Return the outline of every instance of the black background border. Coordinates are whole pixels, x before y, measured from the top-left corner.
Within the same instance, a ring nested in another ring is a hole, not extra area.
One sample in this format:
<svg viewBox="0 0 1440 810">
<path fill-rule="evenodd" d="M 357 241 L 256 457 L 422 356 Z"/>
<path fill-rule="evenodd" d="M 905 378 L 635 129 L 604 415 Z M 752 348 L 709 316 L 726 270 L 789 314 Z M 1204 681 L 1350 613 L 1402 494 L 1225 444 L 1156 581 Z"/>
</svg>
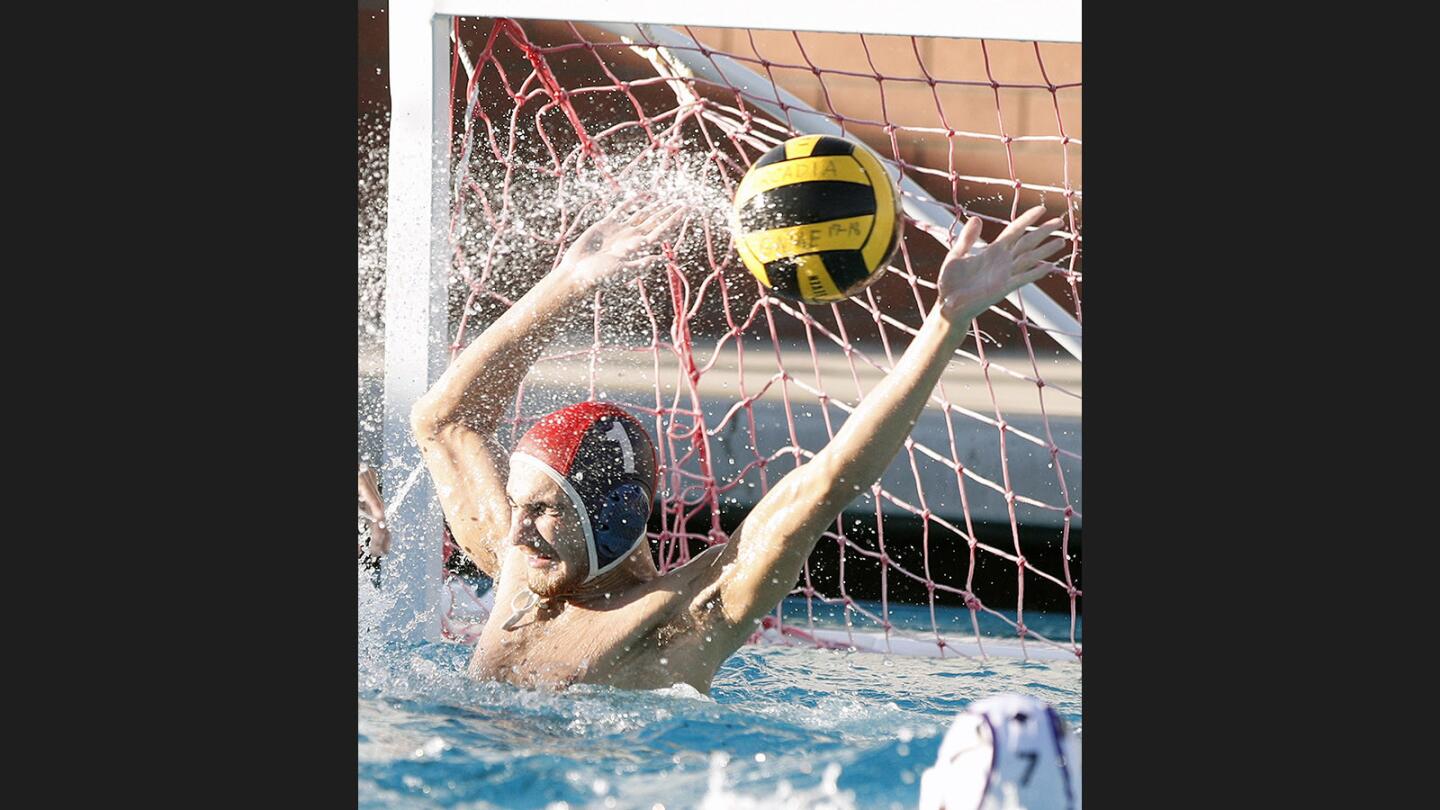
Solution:
<svg viewBox="0 0 1440 810">
<path fill-rule="evenodd" d="M 1255 664 L 1276 639 L 1285 577 L 1264 525 L 1216 507 L 1269 492 L 1274 469 L 1248 403 L 1271 383 L 1268 370 L 1244 361 L 1275 332 L 1248 313 L 1234 314 L 1237 276 L 1251 300 L 1261 296 L 1273 258 L 1238 258 L 1235 238 L 1254 232 L 1265 211 L 1210 178 L 1243 175 L 1265 126 L 1262 100 L 1247 92 L 1257 66 L 1227 55 L 1244 49 L 1228 20 L 1186 20 L 1184 30 L 1141 36 L 1135 19 L 1091 3 L 1084 14 L 1086 321 L 1086 536 L 1084 707 L 1084 786 L 1092 807 L 1152 805 L 1146 797 L 1187 797 L 1171 806 L 1231 806 L 1234 784 L 1262 773 L 1271 738 L 1242 732 L 1269 691 Z M 145 676 L 190 682 L 191 724 L 209 731 L 196 757 L 229 772 L 222 796 L 270 802 L 278 796 L 346 803 L 355 790 L 355 576 L 333 516 L 347 514 L 354 463 L 355 363 L 356 159 L 356 25 L 348 10 L 296 3 L 279 14 L 256 9 L 203 23 L 204 45 L 191 53 L 191 87 L 159 90 L 171 117 L 152 125 L 187 133 L 182 143 L 151 144 L 155 169 L 193 187 L 190 197 L 169 201 L 164 227 L 180 242 L 180 268 L 205 304 L 174 327 L 203 338 L 190 361 L 170 366 L 181 396 L 170 439 L 193 465 L 166 520 L 180 520 L 184 551 L 174 576 L 203 572 L 209 588 L 231 596 L 205 605 L 206 631 L 175 660 L 145 660 Z M 195 773 L 217 789 L 209 767 Z"/>
</svg>

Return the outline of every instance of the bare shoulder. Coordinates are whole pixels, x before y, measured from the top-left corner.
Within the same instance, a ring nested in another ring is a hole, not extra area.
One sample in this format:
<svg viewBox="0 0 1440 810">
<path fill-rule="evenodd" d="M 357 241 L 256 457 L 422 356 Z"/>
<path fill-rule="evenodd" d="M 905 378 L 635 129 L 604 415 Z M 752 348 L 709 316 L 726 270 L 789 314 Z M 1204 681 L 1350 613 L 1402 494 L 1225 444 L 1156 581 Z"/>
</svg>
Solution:
<svg viewBox="0 0 1440 810">
<path fill-rule="evenodd" d="M 726 547 L 722 544 L 712 546 L 661 578 L 671 580 L 663 587 L 674 593 L 673 610 L 676 619 L 684 623 L 691 630 L 708 634 L 727 628 L 721 595 L 722 555 Z"/>
</svg>

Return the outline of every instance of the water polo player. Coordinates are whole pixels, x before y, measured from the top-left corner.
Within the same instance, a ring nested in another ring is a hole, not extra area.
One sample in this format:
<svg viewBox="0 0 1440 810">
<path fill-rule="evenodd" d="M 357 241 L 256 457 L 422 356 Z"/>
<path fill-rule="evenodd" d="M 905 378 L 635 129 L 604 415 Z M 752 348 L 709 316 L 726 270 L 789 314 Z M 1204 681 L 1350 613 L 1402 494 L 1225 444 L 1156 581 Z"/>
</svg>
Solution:
<svg viewBox="0 0 1440 810">
<path fill-rule="evenodd" d="M 620 206 L 580 235 L 554 268 L 466 348 L 412 410 L 412 424 L 452 533 L 480 569 L 496 580 L 495 608 L 482 632 L 469 667 L 472 676 L 524 684 L 602 683 L 627 688 L 663 688 L 682 682 L 707 693 L 714 673 L 791 589 L 818 538 L 857 494 L 874 482 L 899 451 L 972 319 L 1006 295 L 1051 271 L 1039 263 L 1064 243 L 1046 238 L 1061 224 L 1057 218 L 1026 234 L 1044 215 L 1039 206 L 1022 214 L 985 250 L 966 256 L 980 234 L 979 219 L 969 219 L 940 270 L 937 301 L 893 371 L 868 394 L 834 437 L 810 462 L 787 474 L 757 503 L 725 543 L 712 546 L 681 567 L 660 575 L 643 536 L 656 493 L 656 457 L 645 427 L 619 407 L 584 402 L 543 417 L 508 454 L 495 436 L 520 383 L 567 316 L 584 308 L 598 288 L 627 283 L 659 257 L 662 241 L 677 231 L 685 208 L 644 198 Z"/>
<path fill-rule="evenodd" d="M 935 764 L 922 773 L 919 810 L 1001 810 L 1005 808 L 1024 808 L 1028 810 L 1082 810 L 1081 759 L 1080 740 L 1053 707 L 1036 698 L 1017 694 L 1001 694 L 973 702 L 955 718 L 943 739 Z"/>
</svg>

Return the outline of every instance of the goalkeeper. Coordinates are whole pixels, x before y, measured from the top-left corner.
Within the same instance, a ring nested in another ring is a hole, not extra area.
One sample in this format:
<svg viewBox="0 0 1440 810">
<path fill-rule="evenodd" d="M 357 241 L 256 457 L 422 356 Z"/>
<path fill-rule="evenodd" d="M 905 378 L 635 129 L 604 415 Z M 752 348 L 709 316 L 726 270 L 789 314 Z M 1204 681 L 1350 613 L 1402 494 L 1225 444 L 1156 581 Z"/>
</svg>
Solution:
<svg viewBox="0 0 1440 810">
<path fill-rule="evenodd" d="M 581 402 L 544 417 L 508 452 L 495 435 L 521 381 L 568 315 L 585 306 L 598 288 L 624 285 L 659 258 L 662 241 L 677 231 L 687 211 L 643 196 L 618 207 L 581 234 L 556 267 L 469 345 L 411 411 L 412 428 L 456 541 L 481 570 L 496 581 L 495 607 L 479 638 L 468 669 L 472 676 L 529 686 L 598 683 L 637 689 L 663 688 L 683 682 L 706 694 L 717 668 L 755 631 L 763 617 L 788 593 L 821 534 L 859 492 L 877 480 L 904 442 L 972 319 L 1011 292 L 1052 272 L 1042 261 L 1064 243 L 1047 238 L 1062 222 L 1054 218 L 1026 234 L 1043 217 L 1043 207 L 1030 208 L 980 253 L 967 255 L 980 233 L 980 220 L 970 218 L 941 266 L 937 301 L 893 371 L 863 400 L 830 443 L 808 463 L 784 476 L 754 507 L 730 537 L 662 576 L 645 541 L 645 527 L 657 489 L 657 460 L 651 439 L 640 421 L 614 405 Z"/>
</svg>

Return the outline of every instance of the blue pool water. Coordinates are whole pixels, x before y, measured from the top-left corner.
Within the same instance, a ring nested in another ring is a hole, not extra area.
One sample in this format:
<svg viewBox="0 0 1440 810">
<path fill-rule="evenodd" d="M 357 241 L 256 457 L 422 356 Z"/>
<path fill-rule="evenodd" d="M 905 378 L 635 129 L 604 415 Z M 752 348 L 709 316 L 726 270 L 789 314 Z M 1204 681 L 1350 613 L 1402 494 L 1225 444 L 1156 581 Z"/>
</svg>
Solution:
<svg viewBox="0 0 1440 810">
<path fill-rule="evenodd" d="M 656 808 L 915 808 L 921 771 L 932 764 L 950 718 L 971 701 L 1000 692 L 1030 694 L 1050 702 L 1078 731 L 1081 725 L 1081 666 L 1074 662 L 913 658 L 801 648 L 746 645 L 721 667 L 708 698 L 684 686 L 644 693 L 581 685 L 562 692 L 526 690 L 503 684 L 473 682 L 463 674 L 472 648 L 457 644 L 387 645 L 375 630 L 381 599 L 363 575 L 360 581 L 358 788 L 360 807 L 533 808 Z M 1026 623 L 1052 639 L 1067 639 L 1069 618 L 1026 613 Z M 929 610 L 892 606 L 892 621 L 928 628 Z M 969 629 L 968 611 L 938 609 L 944 626 Z M 803 622 L 803 601 L 785 616 Z"/>
</svg>

